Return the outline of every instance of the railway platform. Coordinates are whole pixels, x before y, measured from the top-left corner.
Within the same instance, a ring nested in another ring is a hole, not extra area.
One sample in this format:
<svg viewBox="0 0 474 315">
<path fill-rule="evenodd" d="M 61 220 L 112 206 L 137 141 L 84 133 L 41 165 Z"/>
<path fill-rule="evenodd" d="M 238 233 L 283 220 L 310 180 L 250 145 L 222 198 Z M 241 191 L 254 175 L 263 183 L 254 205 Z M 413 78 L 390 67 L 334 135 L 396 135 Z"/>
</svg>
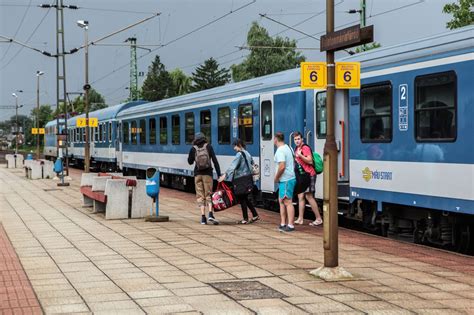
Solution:
<svg viewBox="0 0 474 315">
<path fill-rule="evenodd" d="M 309 271 L 323 265 L 322 227 L 298 226 L 294 233 L 281 233 L 276 230 L 279 218 L 277 213 L 260 210 L 261 221 L 248 225 L 235 225 L 241 214 L 238 206 L 217 214 L 220 225 L 201 225 L 192 194 L 162 188 L 160 196 L 160 212 L 171 217 L 168 223 L 149 223 L 141 219 L 107 220 L 83 207 L 79 190 L 80 171 L 71 169 L 72 180 L 70 187 L 58 187 L 53 180 L 26 180 L 22 169 L 8 169 L 0 165 L 0 314 L 18 313 L 171 314 L 318 314 L 322 313 L 345 314 L 474 314 L 474 258 L 440 250 L 392 240 L 341 228 L 339 232 L 340 265 L 356 276 L 355 281 L 325 282 L 310 275 Z"/>
</svg>

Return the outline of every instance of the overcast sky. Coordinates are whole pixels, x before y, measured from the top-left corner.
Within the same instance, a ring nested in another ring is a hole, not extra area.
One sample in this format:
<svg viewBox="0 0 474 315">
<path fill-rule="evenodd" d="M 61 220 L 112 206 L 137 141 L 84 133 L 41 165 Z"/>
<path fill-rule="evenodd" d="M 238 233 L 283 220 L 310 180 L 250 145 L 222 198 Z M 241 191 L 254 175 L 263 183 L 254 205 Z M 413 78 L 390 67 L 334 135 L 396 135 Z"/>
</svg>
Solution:
<svg viewBox="0 0 474 315">
<path fill-rule="evenodd" d="M 270 17 L 288 25 L 300 24 L 294 27 L 311 35 L 325 30 L 325 0 L 256 0 L 256 2 L 186 37 L 148 54 L 145 50 L 138 50 L 138 70 L 146 72 L 151 61 L 157 53 L 168 70 L 181 67 L 189 75 L 196 66 L 211 56 L 217 58 L 220 64 L 226 67 L 243 60 L 247 52 L 234 48 L 245 43 L 247 32 L 253 20 L 257 21 L 267 29 L 271 35 L 278 34 L 297 40 L 298 47 L 320 47 L 317 41 L 268 20 L 260 18 L 259 13 L 265 13 Z M 154 12 L 161 12 L 160 16 L 102 42 L 115 44 L 122 43 L 127 37 L 136 36 L 139 44 L 165 44 L 196 28 L 243 6 L 253 0 L 65 0 L 63 4 L 76 4 L 80 10 L 65 9 L 65 34 L 67 51 L 84 43 L 84 32 L 76 24 L 76 20 L 88 20 L 90 24 L 89 39 L 93 40 L 147 17 Z M 367 24 L 375 26 L 375 40 L 385 46 L 391 45 L 445 32 L 445 24 L 452 17 L 442 13 L 443 5 L 455 0 L 367 0 Z M 26 104 L 19 112 L 29 114 L 36 103 L 36 70 L 46 72 L 41 78 L 40 98 L 42 103 L 55 104 L 56 86 L 55 78 L 56 70 L 55 60 L 14 44 L 0 43 L 0 105 L 13 105 L 15 100 L 10 94 L 16 90 L 24 90 L 19 95 L 20 104 Z M 55 52 L 55 11 L 36 7 L 42 3 L 51 3 L 55 0 L 0 0 L 0 35 L 11 37 L 45 51 Z M 93 87 L 103 95 L 109 105 L 117 104 L 128 96 L 130 51 L 128 47 L 106 46 L 91 46 L 90 51 L 90 81 Z M 67 79 L 67 91 L 80 92 L 84 83 L 84 50 L 66 57 Z M 336 0 L 336 26 L 344 24 L 358 24 L 358 14 L 346 14 L 346 10 L 359 8 L 360 0 Z M 304 50 L 303 54 L 311 61 L 323 60 L 325 56 L 316 50 Z M 0 109 L 0 121 L 14 115 L 14 110 Z M 143 81 L 144 77 L 140 77 L 139 84 Z"/>
</svg>

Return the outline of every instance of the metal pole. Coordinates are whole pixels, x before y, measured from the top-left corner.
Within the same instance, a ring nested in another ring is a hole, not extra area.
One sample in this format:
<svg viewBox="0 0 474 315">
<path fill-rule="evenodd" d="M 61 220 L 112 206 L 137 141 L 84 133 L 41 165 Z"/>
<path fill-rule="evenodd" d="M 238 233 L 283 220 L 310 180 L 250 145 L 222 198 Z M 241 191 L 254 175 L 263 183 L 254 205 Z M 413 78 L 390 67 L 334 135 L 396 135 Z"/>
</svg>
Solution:
<svg viewBox="0 0 474 315">
<path fill-rule="evenodd" d="M 360 5 L 360 27 L 362 28 L 366 26 L 366 0 L 361 0 Z M 364 43 L 361 47 L 361 51 L 365 51 L 366 50 L 366 46 Z"/>
<path fill-rule="evenodd" d="M 64 132 L 66 135 L 65 140 L 65 147 L 63 150 L 63 154 L 65 150 L 65 162 L 66 176 L 69 176 L 69 171 L 68 148 L 68 139 L 67 135 L 68 131 L 67 127 L 68 113 L 67 99 L 66 95 L 67 91 L 66 84 L 66 71 L 65 52 L 65 48 L 64 25 L 64 9 L 63 0 L 60 0 L 60 12 L 61 34 L 61 48 L 62 70 L 62 74 L 63 94 L 62 99 L 64 106 Z"/>
<path fill-rule="evenodd" d="M 60 136 L 59 135 L 59 127 L 60 119 L 59 121 L 60 109 L 60 93 L 59 78 L 60 74 L 59 63 L 59 30 L 60 26 L 59 19 L 59 6 L 60 4 L 58 0 L 55 1 L 56 9 L 56 71 L 56 84 L 56 99 L 57 103 L 56 130 L 56 137 Z M 59 157 L 59 142 L 56 138 L 56 146 L 57 150 L 56 154 L 57 160 Z M 62 6 L 62 1 L 61 4 Z"/>
<path fill-rule="evenodd" d="M 90 153 L 89 120 L 89 89 L 87 88 L 89 83 L 88 74 L 88 46 L 89 48 L 88 41 L 88 26 L 84 26 L 85 36 L 85 91 L 85 95 L 84 99 L 85 105 L 85 114 L 87 123 L 85 129 L 85 137 L 86 135 L 85 148 L 84 169 L 85 173 L 90 172 Z"/>
<path fill-rule="evenodd" d="M 324 201 L 323 205 L 324 225 L 324 267 L 338 267 L 338 226 L 337 171 L 337 148 L 335 140 L 335 77 L 334 51 L 326 51 L 327 65 L 327 132 L 324 150 Z M 334 0 L 326 0 L 327 20 L 327 34 L 334 32 Z"/>
<path fill-rule="evenodd" d="M 37 107 L 36 120 L 36 126 L 37 130 L 36 141 L 36 159 L 39 160 L 40 156 L 39 129 L 39 112 L 40 108 L 39 89 L 40 71 L 37 71 L 37 104 L 36 109 Z"/>
<path fill-rule="evenodd" d="M 15 149 L 15 155 L 19 154 L 18 153 L 18 136 L 19 132 L 18 115 L 18 97 L 16 96 L 15 95 L 16 103 L 15 107 L 16 111 L 16 126 Z"/>
</svg>

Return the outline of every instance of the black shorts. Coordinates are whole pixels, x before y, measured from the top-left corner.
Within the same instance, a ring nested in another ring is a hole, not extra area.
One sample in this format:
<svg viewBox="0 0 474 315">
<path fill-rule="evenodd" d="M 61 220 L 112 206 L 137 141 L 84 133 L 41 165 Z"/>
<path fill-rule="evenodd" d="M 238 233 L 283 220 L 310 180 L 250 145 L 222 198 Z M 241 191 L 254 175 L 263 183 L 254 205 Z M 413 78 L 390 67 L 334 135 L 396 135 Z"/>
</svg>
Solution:
<svg viewBox="0 0 474 315">
<path fill-rule="evenodd" d="M 304 190 L 301 191 L 305 193 L 311 192 L 313 193 L 315 192 L 316 178 L 317 176 L 315 175 L 313 176 L 311 176 L 310 179 L 309 185 L 307 185 Z"/>
</svg>

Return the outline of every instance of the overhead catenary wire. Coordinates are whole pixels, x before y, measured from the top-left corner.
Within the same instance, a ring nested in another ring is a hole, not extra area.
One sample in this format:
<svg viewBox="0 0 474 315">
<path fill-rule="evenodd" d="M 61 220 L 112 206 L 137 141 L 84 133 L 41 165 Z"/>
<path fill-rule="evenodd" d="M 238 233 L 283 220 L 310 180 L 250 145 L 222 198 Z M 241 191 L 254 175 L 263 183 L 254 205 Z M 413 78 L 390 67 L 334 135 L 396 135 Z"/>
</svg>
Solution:
<svg viewBox="0 0 474 315">
<path fill-rule="evenodd" d="M 27 15 L 31 5 L 32 1 L 33 0 L 30 0 L 28 5 L 18 27 L 15 32 L 13 36 L 13 38 L 15 38 L 20 30 Z M 11 47 L 11 45 L 9 45 L 5 53 L 0 60 L 1 61 L 6 57 Z"/>
<path fill-rule="evenodd" d="M 379 16 L 397 11 L 412 6 L 425 2 L 425 0 L 418 0 L 418 1 L 405 5 L 377 13 L 368 17 L 367 16 L 367 20 L 374 17 Z M 357 19 L 346 23 L 344 23 L 335 27 L 335 29 L 339 29 L 346 26 L 352 25 L 355 23 L 357 23 L 361 20 Z M 311 34 L 313 36 L 324 34 L 327 31 L 324 31 L 326 30 Z M 297 39 L 296 38 L 296 42 L 298 42 L 304 39 L 308 38 L 308 36 L 304 36 Z"/>
<path fill-rule="evenodd" d="M 27 44 L 37 31 L 44 21 L 48 15 L 51 9 L 50 7 L 43 16 L 42 18 L 35 28 L 29 36 L 26 41 L 26 45 Z M 0 69 L 1 70 L 5 69 L 16 57 L 20 54 L 24 47 L 22 46 L 17 52 L 16 54 L 12 56 L 8 62 L 3 66 Z M 9 37 L 8 41 L 11 42 L 12 42 Z"/>
<path fill-rule="evenodd" d="M 141 59 L 146 56 L 160 49 L 170 45 L 200 30 L 221 20 L 226 17 L 239 11 L 255 3 L 257 0 L 253 0 L 237 8 L 236 9 L 216 18 L 182 35 L 178 36 L 178 37 L 167 42 L 161 46 L 151 50 L 151 51 L 140 56 L 136 59 Z M 129 62 L 121 66 L 102 76 L 91 83 L 92 84 L 99 82 L 113 74 L 121 70 L 129 65 Z"/>
</svg>

